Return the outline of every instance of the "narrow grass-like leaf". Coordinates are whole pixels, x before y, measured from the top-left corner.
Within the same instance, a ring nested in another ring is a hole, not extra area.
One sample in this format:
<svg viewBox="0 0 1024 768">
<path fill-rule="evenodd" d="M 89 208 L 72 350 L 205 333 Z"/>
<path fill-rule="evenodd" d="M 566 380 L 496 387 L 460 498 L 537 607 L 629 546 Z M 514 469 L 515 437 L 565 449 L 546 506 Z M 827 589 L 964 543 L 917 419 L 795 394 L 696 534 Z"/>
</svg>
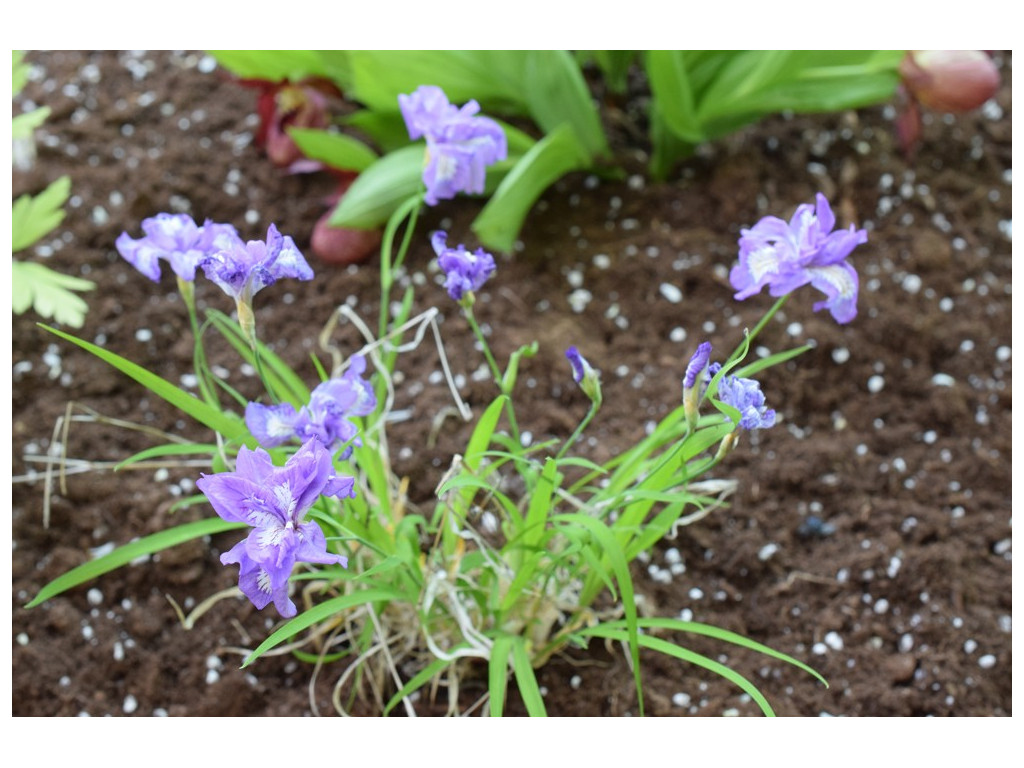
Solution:
<svg viewBox="0 0 1024 768">
<path fill-rule="evenodd" d="M 521 637 L 516 637 L 512 644 L 513 668 L 519 690 L 529 715 L 535 717 L 546 717 L 547 715 L 542 696 L 532 667 L 530 658 L 525 646 L 525 640 Z"/>
<path fill-rule="evenodd" d="M 490 699 L 490 716 L 499 718 L 503 715 L 509 668 L 509 658 L 515 638 L 508 635 L 502 635 L 494 639 L 490 654 L 488 673 L 488 688 Z"/>
<path fill-rule="evenodd" d="M 244 661 L 241 668 L 245 668 L 270 649 L 288 640 L 300 632 L 343 611 L 355 606 L 378 602 L 399 602 L 407 600 L 407 596 L 398 590 L 383 588 L 372 588 L 331 599 L 304 612 L 290 620 L 264 640 Z"/>
<path fill-rule="evenodd" d="M 245 527 L 244 523 L 228 522 L 219 518 L 210 518 L 178 526 L 143 538 L 120 547 L 107 555 L 83 564 L 63 574 L 43 587 L 35 598 L 25 606 L 31 608 L 49 599 L 68 590 L 118 568 L 140 557 L 154 553 L 197 538 L 239 528 Z"/>
<path fill-rule="evenodd" d="M 825 678 L 811 667 L 791 656 L 731 631 L 703 623 L 683 621 L 679 619 L 652 617 L 640 619 L 638 623 L 642 627 L 648 629 L 665 629 L 710 637 L 760 653 L 794 666 L 814 677 L 827 687 L 830 687 Z M 624 621 L 610 622 L 607 626 L 624 626 Z"/>
<path fill-rule="evenodd" d="M 719 662 L 665 640 L 647 635 L 639 635 L 639 641 L 642 646 L 699 666 L 732 682 L 751 697 L 767 717 L 774 717 L 775 713 L 761 691 L 745 677 Z M 606 625 L 599 625 L 578 631 L 576 636 L 591 636 L 608 638 L 623 642 L 627 640 L 627 634 L 620 629 L 610 628 Z"/>
<path fill-rule="evenodd" d="M 257 443 L 249 434 L 242 420 L 218 410 L 188 393 L 174 386 L 162 378 L 116 354 L 64 332 L 45 325 L 39 324 L 42 328 L 82 348 L 103 360 L 142 385 L 155 394 L 190 416 L 200 423 L 217 432 L 229 441 L 240 441 L 253 449 Z"/>
<path fill-rule="evenodd" d="M 749 364 L 736 369 L 735 375 L 742 377 L 749 377 L 763 370 L 774 366 L 800 355 L 813 348 L 811 345 L 804 345 L 800 347 L 795 348 L 761 358 Z"/>
<path fill-rule="evenodd" d="M 631 575 L 622 547 L 606 524 L 600 520 L 583 514 L 570 513 L 556 516 L 553 521 L 577 526 L 586 529 L 600 545 L 618 583 L 626 622 L 628 643 L 641 717 L 644 712 L 643 694 L 639 654 L 638 630 L 636 605 Z M 593 591 L 587 584 L 582 600 L 585 605 Z"/>
<path fill-rule="evenodd" d="M 261 342 L 257 341 L 261 366 L 275 391 L 294 406 L 298 407 L 307 403 L 310 396 L 310 390 L 303 381 L 283 359 Z M 208 317 L 218 330 L 246 362 L 255 367 L 255 356 L 236 321 L 218 310 L 207 310 Z"/>
<path fill-rule="evenodd" d="M 434 659 L 411 679 L 389 700 L 382 713 L 386 717 L 402 700 L 423 686 L 453 662 L 445 659 Z M 461 644 L 452 649 L 454 651 L 466 646 L 465 644 Z"/>
<path fill-rule="evenodd" d="M 169 456 L 175 456 L 199 454 L 206 454 L 211 455 L 218 452 L 219 448 L 216 444 L 172 443 L 143 450 L 120 462 L 114 467 L 114 471 L 119 471 L 139 462 L 155 458 L 161 458 Z"/>
</svg>

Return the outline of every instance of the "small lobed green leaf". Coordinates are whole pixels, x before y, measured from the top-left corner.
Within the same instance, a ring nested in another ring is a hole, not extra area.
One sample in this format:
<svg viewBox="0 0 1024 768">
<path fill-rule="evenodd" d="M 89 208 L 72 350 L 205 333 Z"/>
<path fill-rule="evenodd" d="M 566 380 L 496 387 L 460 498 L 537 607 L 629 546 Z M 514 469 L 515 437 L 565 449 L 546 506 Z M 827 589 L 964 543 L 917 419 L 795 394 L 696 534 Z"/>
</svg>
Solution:
<svg viewBox="0 0 1024 768">
<path fill-rule="evenodd" d="M 13 262 L 12 267 L 12 309 L 17 314 L 21 314 L 31 306 L 41 317 L 50 318 L 62 324 L 77 328 L 83 325 L 88 306 L 84 300 L 72 291 L 92 290 L 96 285 L 88 280 L 61 274 L 41 264 L 30 262 Z"/>
<path fill-rule="evenodd" d="M 12 125 L 12 139 L 26 139 L 30 137 L 33 131 L 37 128 L 47 119 L 51 112 L 49 106 L 41 106 L 29 112 L 18 115 L 13 118 Z"/>
<path fill-rule="evenodd" d="M 12 251 L 16 253 L 32 245 L 58 226 L 64 218 L 63 206 L 70 195 L 71 181 L 69 176 L 63 176 L 53 182 L 44 190 L 35 196 L 23 195 L 14 202 L 12 209 Z"/>
</svg>

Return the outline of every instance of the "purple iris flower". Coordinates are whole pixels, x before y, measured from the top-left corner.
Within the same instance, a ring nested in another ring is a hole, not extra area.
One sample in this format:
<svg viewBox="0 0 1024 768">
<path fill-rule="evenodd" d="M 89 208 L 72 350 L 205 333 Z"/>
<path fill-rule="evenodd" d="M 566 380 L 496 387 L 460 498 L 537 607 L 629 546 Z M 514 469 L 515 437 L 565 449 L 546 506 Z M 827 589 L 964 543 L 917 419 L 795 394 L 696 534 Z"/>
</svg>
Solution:
<svg viewBox="0 0 1024 768">
<path fill-rule="evenodd" d="M 453 199 L 458 192 L 478 194 L 484 191 L 486 167 L 507 157 L 507 141 L 503 129 L 492 119 L 476 116 L 481 107 L 474 99 L 459 108 L 451 104 L 441 88 L 424 84 L 411 94 L 398 95 L 399 105 L 410 136 L 414 140 L 426 136 L 427 148 L 423 179 L 426 189 L 425 201 L 429 205 L 436 205 L 440 199 Z"/>
<path fill-rule="evenodd" d="M 721 402 L 731 406 L 740 412 L 739 427 L 748 430 L 760 428 L 768 428 L 774 425 L 776 414 L 774 410 L 766 407 L 764 394 L 761 392 L 759 383 L 752 379 L 726 375 L 718 381 L 718 398 Z M 713 378 L 721 368 L 721 364 L 716 362 L 709 365 L 709 373 Z"/>
<path fill-rule="evenodd" d="M 349 441 L 359 444 L 357 436 L 358 428 L 349 418 L 370 415 L 376 406 L 376 396 L 370 383 L 361 377 L 366 368 L 366 360 L 362 355 L 352 357 L 350 366 L 341 377 L 328 380 L 317 386 L 311 394 L 309 403 L 297 410 L 289 403 L 267 406 L 251 401 L 246 407 L 245 418 L 249 430 L 261 445 L 268 448 L 280 445 L 294 438 L 304 442 L 315 437 L 332 452 Z M 351 452 L 349 447 L 343 459 Z"/>
<path fill-rule="evenodd" d="M 245 242 L 237 238 L 225 248 L 210 254 L 200 263 L 207 277 L 216 283 L 239 303 L 250 304 L 253 294 L 281 278 L 312 279 L 314 273 L 290 236 L 281 236 L 275 225 L 271 224 L 268 230 L 266 241 L 256 240 Z"/>
<path fill-rule="evenodd" d="M 114 243 L 121 256 L 147 277 L 155 282 L 161 278 L 160 259 L 166 260 L 178 278 L 187 281 L 194 281 L 197 266 L 211 254 L 229 247 L 234 242 L 241 242 L 234 226 L 206 221 L 203 226 L 198 226 L 192 218 L 185 214 L 160 213 L 153 217 L 145 219 L 140 223 L 145 236 L 135 240 L 124 231 Z"/>
<path fill-rule="evenodd" d="M 741 230 L 739 262 L 730 272 L 731 285 L 737 290 L 735 297 L 739 301 L 758 293 L 767 285 L 772 296 L 781 296 L 809 283 L 827 295 L 826 300 L 814 304 L 815 312 L 827 307 L 838 323 L 847 323 L 855 317 L 859 285 L 857 273 L 846 259 L 856 246 L 867 241 L 867 230 L 856 230 L 852 224 L 848 230 L 834 231 L 835 217 L 825 196 L 818 192 L 815 205 L 807 204 L 800 205 L 788 223 L 774 216 L 763 217 L 753 228 Z"/>
<path fill-rule="evenodd" d="M 336 475 L 329 451 L 318 440 L 309 440 L 281 467 L 274 466 L 269 455 L 262 449 L 250 450 L 244 446 L 239 449 L 235 471 L 201 476 L 196 485 L 207 497 L 219 516 L 230 522 L 243 522 L 253 527 L 247 537 L 221 556 L 222 564 L 240 564 L 239 588 L 259 610 L 273 602 L 282 616 L 288 618 L 297 614 L 296 607 L 288 595 L 288 580 L 296 562 L 347 565 L 347 557 L 327 552 L 326 538 L 317 523 L 304 520 L 306 514 L 320 496 L 355 497 L 354 478 Z"/>
<path fill-rule="evenodd" d="M 497 269 L 493 256 L 480 248 L 471 253 L 461 244 L 454 248 L 447 247 L 447 233 L 439 230 L 431 234 L 431 243 L 438 257 L 438 264 L 446 276 L 445 286 L 451 298 L 456 301 L 462 301 L 465 294 L 477 291 Z"/>
</svg>

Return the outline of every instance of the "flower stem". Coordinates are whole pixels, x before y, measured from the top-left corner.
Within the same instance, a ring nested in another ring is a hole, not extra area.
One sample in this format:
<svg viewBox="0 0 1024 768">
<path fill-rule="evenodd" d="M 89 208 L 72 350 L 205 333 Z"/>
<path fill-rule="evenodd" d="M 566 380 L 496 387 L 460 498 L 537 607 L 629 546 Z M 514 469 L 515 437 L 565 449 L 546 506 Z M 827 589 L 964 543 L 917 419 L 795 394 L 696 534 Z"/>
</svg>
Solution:
<svg viewBox="0 0 1024 768">
<path fill-rule="evenodd" d="M 555 457 L 556 461 L 562 458 L 566 452 L 577 440 L 596 414 L 600 406 L 600 401 L 592 401 L 588 412 L 572 434 L 566 441 Z"/>
</svg>

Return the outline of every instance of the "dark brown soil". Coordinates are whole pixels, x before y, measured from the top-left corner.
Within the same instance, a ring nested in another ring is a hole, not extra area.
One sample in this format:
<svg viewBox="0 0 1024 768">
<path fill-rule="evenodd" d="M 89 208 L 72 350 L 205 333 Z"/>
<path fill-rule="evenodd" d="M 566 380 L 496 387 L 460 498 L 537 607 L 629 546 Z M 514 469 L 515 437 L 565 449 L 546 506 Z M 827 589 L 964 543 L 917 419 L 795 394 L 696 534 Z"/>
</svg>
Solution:
<svg viewBox="0 0 1024 768">
<path fill-rule="evenodd" d="M 798 293 L 759 341 L 770 351 L 815 341 L 809 354 L 760 377 L 781 424 L 745 439 L 721 472 L 740 483 L 731 505 L 659 545 L 633 572 L 645 606 L 657 615 L 685 616 L 736 631 L 807 661 L 829 679 L 829 689 L 794 669 L 710 642 L 690 643 L 754 679 L 782 715 L 1011 715 L 1011 60 L 1000 56 L 1004 84 L 996 101 L 970 117 L 930 120 L 919 155 L 910 163 L 895 150 L 891 110 L 879 108 L 828 116 L 770 119 L 719 143 L 681 166 L 667 184 L 645 182 L 639 147 L 626 147 L 628 115 L 612 120 L 610 133 L 631 176 L 620 182 L 573 174 L 548 191 L 477 305 L 499 358 L 535 338 L 542 352 L 524 365 L 517 394 L 522 426 L 537 438 L 568 435 L 587 406 L 570 379 L 562 351 L 575 343 L 604 374 L 605 406 L 588 432 L 590 456 L 602 460 L 644 434 L 645 425 L 678 404 L 684 363 L 700 340 L 728 350 L 771 304 L 767 295 L 736 303 L 727 281 L 739 231 L 767 213 L 785 216 L 820 189 L 833 201 L 841 222 L 868 227 L 871 239 L 853 255 L 861 277 L 860 315 L 846 327 L 811 311 L 813 290 Z M 43 455 L 55 449 L 53 428 L 68 406 L 199 439 L 204 433 L 112 368 L 38 328 L 31 313 L 13 319 L 13 714 L 18 715 L 302 715 L 328 712 L 341 665 L 321 670 L 310 693 L 312 667 L 290 656 L 267 657 L 240 672 L 238 648 L 253 648 L 276 622 L 240 599 L 221 600 L 186 631 L 176 614 L 235 584 L 236 572 L 217 561 L 233 537 L 183 546 L 102 577 L 29 611 L 23 607 L 47 582 L 90 557 L 90 552 L 212 513 L 205 506 L 172 513 L 172 502 L 191 493 L 200 468 L 71 474 L 52 496 L 49 527 L 44 527 Z M 202 54 L 64 52 L 29 54 L 39 71 L 20 98 L 51 106 L 33 171 L 13 174 L 15 196 L 69 172 L 74 196 L 65 223 L 32 258 L 98 283 L 81 335 L 177 383 L 192 368 L 187 316 L 169 275 L 156 287 L 117 256 L 113 240 L 158 211 L 178 211 L 233 224 L 247 237 L 262 237 L 272 221 L 304 249 L 332 185 L 326 176 L 283 176 L 253 145 L 255 94 L 210 71 Z M 316 375 L 308 354 L 334 306 L 348 300 L 365 318 L 376 318 L 377 260 L 358 270 L 314 264 L 314 282 L 281 282 L 257 296 L 259 332 L 312 383 Z M 433 418 L 451 399 L 434 377 L 436 353 L 426 345 L 403 358 L 398 407 L 412 408 L 412 418 L 391 428 L 398 473 L 409 477 L 412 499 L 425 502 L 468 432 L 456 419 L 445 420 L 436 450 L 424 448 Z M 553 661 L 538 673 L 551 715 L 636 715 L 632 676 L 620 650 L 596 645 Z M 481 363 L 464 322 L 435 280 L 426 232 L 440 224 L 467 245 L 476 202 L 460 200 L 427 212 L 409 258 L 410 271 L 427 277 L 417 289 L 418 307 L 440 307 L 444 340 L 467 400 L 477 413 L 494 393 L 471 375 Z M 684 664 L 644 654 L 647 712 L 657 715 L 757 714 L 757 707 L 730 684 Z M 111 424 L 71 422 L 64 447 L 71 458 L 112 463 L 160 439 Z M 255 397 L 258 385 L 229 354 L 214 346 L 235 387 Z M 231 311 L 223 292 L 200 279 L 196 293 L 204 306 Z M 674 547 L 686 569 L 666 584 L 652 577 L 672 559 Z M 801 535 L 812 514 L 836 528 L 830 535 Z M 579 287 L 592 297 L 578 312 L 569 301 Z M 681 302 L 666 299 L 663 283 L 681 290 Z"/>
</svg>

